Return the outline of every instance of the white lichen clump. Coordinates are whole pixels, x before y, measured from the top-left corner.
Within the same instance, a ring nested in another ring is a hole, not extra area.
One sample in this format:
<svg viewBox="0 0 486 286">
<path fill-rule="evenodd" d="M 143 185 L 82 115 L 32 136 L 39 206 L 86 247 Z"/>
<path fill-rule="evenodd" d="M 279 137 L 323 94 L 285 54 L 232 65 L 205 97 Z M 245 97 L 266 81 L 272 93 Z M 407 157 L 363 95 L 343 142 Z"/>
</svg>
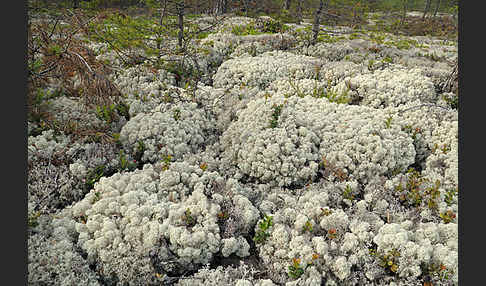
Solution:
<svg viewBox="0 0 486 286">
<path fill-rule="evenodd" d="M 77 251 L 72 239 L 72 233 L 69 226 L 70 222 L 65 219 L 58 219 L 53 222 L 49 221 L 40 232 L 32 235 L 28 239 L 28 284 L 35 285 L 39 284 L 72 285 L 80 284 L 94 286 L 101 285 L 98 281 L 99 277 L 94 271 L 90 269 L 86 262 Z"/>
<path fill-rule="evenodd" d="M 302 185 L 316 178 L 321 161 L 328 170 L 333 169 L 335 177 L 338 169 L 342 170 L 344 176 L 365 181 L 374 176 L 386 173 L 397 168 L 403 168 L 414 162 L 415 152 L 411 139 L 404 132 L 393 126 L 386 128 L 386 115 L 382 112 L 364 107 L 342 105 L 328 102 L 326 99 L 274 96 L 269 99 L 257 99 L 249 103 L 247 108 L 238 113 L 238 119 L 223 134 L 222 140 L 225 151 L 224 155 L 227 160 L 238 167 L 242 174 L 258 179 L 261 183 L 277 184 L 281 186 L 288 186 L 292 184 Z"/>
<path fill-rule="evenodd" d="M 245 57 L 229 60 L 223 63 L 219 68 L 217 73 L 214 77 L 214 87 L 238 88 L 242 85 L 255 88 L 256 87 L 261 89 L 267 87 L 273 81 L 277 79 L 292 76 L 297 79 L 306 78 L 312 78 L 315 74 L 315 67 L 319 65 L 320 61 L 316 58 L 293 54 L 288 52 L 278 51 L 273 51 L 264 53 L 256 57 Z"/>
<path fill-rule="evenodd" d="M 400 254 L 397 262 L 398 268 L 397 272 L 400 277 L 417 277 L 422 274 L 421 265 L 443 265 L 446 269 L 452 273 L 451 278 L 454 283 L 458 283 L 457 231 L 457 225 L 450 224 L 422 223 L 415 226 L 409 221 L 405 221 L 400 224 L 395 223 L 387 224 L 380 228 L 377 235 L 372 239 L 378 245 L 377 253 L 383 255 L 395 250 Z"/>
<path fill-rule="evenodd" d="M 419 69 L 388 68 L 381 70 L 377 70 L 372 73 L 362 74 L 350 78 L 349 84 L 354 92 L 353 95 L 358 97 L 361 105 L 365 105 L 377 108 L 381 108 L 391 106 L 397 106 L 412 101 L 419 100 L 423 102 L 432 102 L 436 97 L 434 86 L 433 82 L 421 73 Z M 344 81 L 341 85 L 345 85 Z"/>
<path fill-rule="evenodd" d="M 362 211 L 355 214 L 353 218 L 349 217 L 343 210 L 332 207 L 335 203 L 331 198 L 333 194 L 339 192 L 339 184 L 319 184 L 310 184 L 301 195 L 281 194 L 277 191 L 269 193 L 261 205 L 278 204 L 280 208 L 268 214 L 273 220 L 273 225 L 267 230 L 268 238 L 256 245 L 266 268 L 271 274 L 272 280 L 282 283 L 286 282 L 290 285 L 319 285 L 320 281 L 328 280 L 328 273 L 332 273 L 342 283 L 357 278 L 356 273 L 351 273 L 352 266 L 357 271 L 365 272 L 367 266 L 372 264 L 373 260 L 368 251 L 368 246 L 372 240 L 374 232 L 384 224 L 379 217 Z M 305 271 L 294 283 L 290 278 L 289 268 L 296 260 Z M 255 232 L 259 231 L 260 227 L 256 225 Z"/>
<path fill-rule="evenodd" d="M 154 162 L 168 158 L 169 156 L 175 159 L 182 159 L 184 154 L 194 153 L 201 149 L 206 143 L 211 141 L 213 125 L 210 115 L 203 110 L 198 108 L 196 103 L 185 103 L 179 105 L 161 104 L 150 113 L 141 113 L 130 119 L 123 127 L 120 133 L 120 140 L 125 147 L 133 153 L 141 152 L 143 149 L 142 161 L 147 162 Z"/>
</svg>

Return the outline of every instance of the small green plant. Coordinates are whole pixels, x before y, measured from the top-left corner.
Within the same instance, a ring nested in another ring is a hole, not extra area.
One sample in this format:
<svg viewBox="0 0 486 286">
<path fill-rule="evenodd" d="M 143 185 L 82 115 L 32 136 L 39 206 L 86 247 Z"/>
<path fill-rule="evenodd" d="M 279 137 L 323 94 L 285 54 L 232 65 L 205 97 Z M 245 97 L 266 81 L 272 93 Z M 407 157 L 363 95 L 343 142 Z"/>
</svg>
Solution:
<svg viewBox="0 0 486 286">
<path fill-rule="evenodd" d="M 201 170 L 205 171 L 206 170 L 208 166 L 207 163 L 204 162 L 199 165 L 199 166 Z"/>
<path fill-rule="evenodd" d="M 457 94 L 448 95 L 450 94 L 444 94 L 442 97 L 446 102 L 452 109 L 458 109 L 458 105 L 459 103 Z"/>
<path fill-rule="evenodd" d="M 396 41 L 388 41 L 384 43 L 385 45 L 389 46 L 393 46 L 399 49 L 406 50 L 410 49 L 412 46 L 417 47 L 419 46 L 418 42 L 414 40 L 404 39 L 399 39 Z"/>
<path fill-rule="evenodd" d="M 257 243 L 263 243 L 270 235 L 267 231 L 273 224 L 273 217 L 268 215 L 265 215 L 262 221 L 258 224 L 259 228 L 256 232 L 254 237 L 253 240 Z"/>
<path fill-rule="evenodd" d="M 417 139 L 417 135 L 421 133 L 422 131 L 419 127 L 413 128 L 412 125 L 404 125 L 406 126 L 402 127 L 402 131 L 404 131 L 410 134 L 411 134 L 413 140 L 415 141 Z"/>
<path fill-rule="evenodd" d="M 101 199 L 100 192 L 97 191 L 93 194 L 95 195 L 91 203 L 93 204 L 100 200 Z"/>
<path fill-rule="evenodd" d="M 270 128 L 276 128 L 278 125 L 278 119 L 281 113 L 282 107 L 283 109 L 283 104 L 277 105 L 278 104 L 274 104 L 272 107 L 273 109 L 272 118 L 270 122 Z"/>
<path fill-rule="evenodd" d="M 224 211 L 222 211 L 217 214 L 218 220 L 221 221 L 219 222 L 224 221 L 229 218 L 229 214 L 226 212 Z"/>
<path fill-rule="evenodd" d="M 370 247 L 371 248 L 368 248 L 369 252 L 369 256 L 370 255 L 374 257 L 378 256 L 377 255 L 376 247 Z"/>
<path fill-rule="evenodd" d="M 125 103 L 121 102 L 121 103 L 116 104 L 115 108 L 117 112 L 119 115 L 124 117 L 127 121 L 130 119 L 129 110 L 129 105 Z"/>
<path fill-rule="evenodd" d="M 455 189 L 450 189 L 446 191 L 445 195 L 444 200 L 447 204 L 449 206 L 451 206 L 453 204 L 454 200 L 454 196 L 457 195 L 458 191 L 457 188 Z"/>
<path fill-rule="evenodd" d="M 293 258 L 292 260 L 292 264 L 288 267 L 289 271 L 288 273 L 289 277 L 293 278 L 294 279 L 298 279 L 305 271 L 305 269 L 312 263 L 308 263 L 305 267 L 301 265 L 301 259 L 299 258 Z"/>
<path fill-rule="evenodd" d="M 327 238 L 331 240 L 336 238 L 337 236 L 337 230 L 334 228 L 330 228 L 327 232 Z"/>
<path fill-rule="evenodd" d="M 456 218 L 456 214 L 450 210 L 449 210 L 445 212 L 440 214 L 440 216 L 444 222 L 445 224 L 452 222 Z"/>
<path fill-rule="evenodd" d="M 141 161 L 142 158 L 146 148 L 144 142 L 141 140 L 140 139 L 137 143 L 137 147 L 135 151 L 134 159 L 137 161 Z"/>
<path fill-rule="evenodd" d="M 303 232 L 304 232 L 308 231 L 309 233 L 313 231 L 313 227 L 311 221 L 309 220 L 304 224 L 303 228 Z"/>
<path fill-rule="evenodd" d="M 126 158 L 126 155 L 125 155 L 123 150 L 120 150 L 119 154 L 120 168 L 123 172 L 123 170 L 127 170 L 131 171 L 135 169 L 136 169 L 137 163 L 136 165 L 136 160 L 130 161 Z"/>
<path fill-rule="evenodd" d="M 267 33 L 282 33 L 288 30 L 289 28 L 290 27 L 286 25 L 281 22 L 283 21 L 270 19 L 271 20 L 265 21 L 263 23 L 262 32 Z"/>
<path fill-rule="evenodd" d="M 342 93 L 338 93 L 338 92 L 331 88 L 327 88 L 325 93 L 324 96 L 326 98 L 331 102 L 333 102 L 339 104 L 347 104 L 351 101 L 349 95 L 349 89 L 345 89 Z"/>
<path fill-rule="evenodd" d="M 431 186 L 426 188 L 423 195 L 428 208 L 432 210 L 436 210 L 438 208 L 438 204 L 437 201 L 438 201 L 440 197 L 440 193 L 439 189 L 440 185 L 440 181 L 436 179 L 436 182 Z"/>
<path fill-rule="evenodd" d="M 421 193 L 421 185 L 427 180 L 422 177 L 420 173 L 413 168 L 410 168 L 407 172 L 407 180 L 405 188 L 405 194 L 401 194 L 400 199 L 402 202 L 408 200 L 409 204 L 414 205 L 412 206 L 418 207 L 422 203 L 423 197 Z M 401 182 L 395 189 L 396 191 L 401 192 L 403 189 Z"/>
<path fill-rule="evenodd" d="M 163 102 L 168 103 L 172 103 L 173 101 L 173 99 L 167 91 L 162 97 Z"/>
<path fill-rule="evenodd" d="M 196 225 L 196 220 L 192 215 L 190 209 L 186 209 L 183 216 L 182 215 L 182 220 L 185 226 L 190 227 L 192 227 Z"/>
<path fill-rule="evenodd" d="M 371 41 L 375 42 L 377 44 L 383 44 L 385 39 L 385 35 L 382 33 L 374 33 L 372 32 L 368 34 L 368 35 Z"/>
<path fill-rule="evenodd" d="M 437 277 L 439 280 L 444 282 L 448 280 L 452 277 L 453 273 L 453 271 L 449 269 L 447 269 L 447 267 L 441 263 L 440 264 L 436 263 L 432 263 L 428 264 L 422 263 L 421 266 L 422 273 L 426 274 L 428 276 Z M 432 286 L 432 283 L 428 285 Z"/>
<path fill-rule="evenodd" d="M 358 33 L 351 33 L 348 38 L 351 40 L 360 38 L 360 34 Z"/>
<path fill-rule="evenodd" d="M 368 66 L 367 66 L 369 71 L 373 71 L 374 70 L 374 66 L 375 62 L 373 59 L 369 59 L 371 60 L 368 60 Z"/>
<path fill-rule="evenodd" d="M 51 55 L 58 56 L 63 52 L 63 48 L 57 44 L 56 45 L 55 43 L 48 47 L 47 48 L 47 53 Z"/>
<path fill-rule="evenodd" d="M 288 81 L 290 85 L 297 94 L 297 96 L 301 97 L 302 99 L 305 95 L 300 89 L 297 84 L 296 86 L 295 84 L 290 78 Z"/>
<path fill-rule="evenodd" d="M 393 58 L 392 58 L 389 56 L 385 56 L 382 61 L 385 63 L 389 63 L 387 64 L 393 63 Z"/>
<path fill-rule="evenodd" d="M 99 119 L 104 120 L 107 124 L 111 124 L 115 118 L 115 105 L 113 104 L 108 106 L 106 105 L 101 106 L 96 106 L 96 114 Z"/>
<path fill-rule="evenodd" d="M 394 274 L 396 274 L 399 266 L 398 263 L 398 259 L 400 256 L 400 252 L 395 249 L 394 249 L 392 250 L 391 250 L 387 253 L 378 257 L 380 261 L 378 263 L 379 265 Z"/>
<path fill-rule="evenodd" d="M 388 117 L 385 123 L 386 124 L 386 128 L 389 129 L 391 127 L 392 119 L 393 119 L 391 115 L 390 117 Z"/>
<path fill-rule="evenodd" d="M 428 179 L 423 177 L 419 172 L 412 168 L 407 171 L 407 177 L 405 185 L 401 183 L 395 187 L 395 191 L 398 192 L 400 201 L 414 207 L 421 207 L 423 205 L 431 210 L 436 211 L 438 210 L 438 203 L 440 200 L 440 190 L 439 190 L 441 183 L 439 180 L 432 182 Z"/>
<path fill-rule="evenodd" d="M 231 33 L 238 36 L 255 35 L 264 34 L 258 30 L 254 22 L 250 22 L 249 24 L 245 25 L 236 25 L 231 28 Z"/>
<path fill-rule="evenodd" d="M 331 43 L 335 43 L 340 41 L 346 39 L 345 37 L 333 36 L 326 33 L 324 34 L 320 34 L 317 38 L 317 42 Z"/>
<path fill-rule="evenodd" d="M 441 146 L 441 152 L 442 150 L 443 154 L 447 154 L 451 149 L 451 147 L 447 144 L 443 144 L 442 148 Z"/>
<path fill-rule="evenodd" d="M 173 112 L 173 117 L 175 121 L 178 121 L 179 120 L 181 115 L 179 114 L 181 113 L 180 109 L 174 109 Z"/>
<path fill-rule="evenodd" d="M 351 187 L 348 185 L 347 185 L 343 193 L 343 198 L 346 199 L 347 199 L 352 202 L 355 198 Z"/>
<path fill-rule="evenodd" d="M 88 190 L 90 190 L 94 188 L 94 184 L 99 181 L 99 180 L 105 173 L 105 167 L 104 165 L 100 165 L 96 167 L 89 172 L 85 181 L 85 188 Z"/>
<path fill-rule="evenodd" d="M 317 98 L 322 98 L 326 97 L 326 90 L 325 88 L 321 86 L 322 87 L 317 86 L 317 82 L 315 82 L 313 90 L 311 96 Z"/>
<path fill-rule="evenodd" d="M 266 92 L 264 95 L 265 101 L 266 104 L 269 97 L 270 98 L 272 95 L 270 93 Z"/>
<path fill-rule="evenodd" d="M 252 42 L 249 48 L 249 49 L 248 53 L 253 57 L 257 56 L 257 51 L 258 53 L 256 45 L 252 44 L 254 43 Z"/>
<path fill-rule="evenodd" d="M 331 210 L 327 208 L 321 208 L 321 215 L 328 216 L 331 214 L 332 214 L 332 210 Z"/>
<path fill-rule="evenodd" d="M 442 151 L 443 154 L 447 154 L 451 149 L 449 145 L 448 144 L 444 144 L 440 146 L 438 145 L 440 144 L 435 143 L 432 149 L 431 148 L 432 153 L 434 153 L 438 150 Z"/>
<path fill-rule="evenodd" d="M 210 35 L 208 34 L 212 34 L 211 33 L 207 31 L 205 32 L 201 32 L 196 35 L 197 37 L 197 39 L 204 39 L 208 37 Z"/>
<path fill-rule="evenodd" d="M 168 154 L 167 154 L 163 157 L 163 161 L 162 170 L 164 170 L 165 171 L 169 169 L 170 164 L 173 158 L 172 155 Z"/>
<path fill-rule="evenodd" d="M 28 216 L 28 227 L 31 228 L 35 228 L 39 224 L 37 219 L 40 217 L 41 213 L 39 212 L 35 212 Z"/>
<path fill-rule="evenodd" d="M 111 135 L 113 142 L 117 144 L 117 146 L 121 147 L 122 145 L 122 144 L 120 140 L 120 133 L 112 133 Z"/>
</svg>

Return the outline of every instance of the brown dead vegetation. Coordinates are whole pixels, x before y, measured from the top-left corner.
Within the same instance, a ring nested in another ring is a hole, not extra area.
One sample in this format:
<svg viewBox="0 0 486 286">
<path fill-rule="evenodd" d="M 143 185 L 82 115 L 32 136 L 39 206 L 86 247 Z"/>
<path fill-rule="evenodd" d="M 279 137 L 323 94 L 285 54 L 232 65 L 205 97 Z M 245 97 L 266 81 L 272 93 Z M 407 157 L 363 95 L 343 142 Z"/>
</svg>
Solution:
<svg viewBox="0 0 486 286">
<path fill-rule="evenodd" d="M 91 20 L 84 16 L 74 13 L 63 18 L 43 19 L 28 24 L 28 83 L 27 105 L 29 118 L 42 126 L 84 137 L 89 136 L 96 136 L 102 138 L 106 130 L 85 130 L 78 128 L 76 122 L 68 122 L 61 126 L 53 120 L 53 116 L 47 110 L 47 100 L 49 96 L 41 95 L 45 89 L 49 87 L 59 94 L 70 97 L 77 97 L 88 109 L 97 106 L 109 106 L 117 102 L 120 98 L 120 90 L 107 78 L 112 71 L 105 65 L 96 59 L 95 53 L 87 47 L 80 36 L 84 25 Z"/>
</svg>

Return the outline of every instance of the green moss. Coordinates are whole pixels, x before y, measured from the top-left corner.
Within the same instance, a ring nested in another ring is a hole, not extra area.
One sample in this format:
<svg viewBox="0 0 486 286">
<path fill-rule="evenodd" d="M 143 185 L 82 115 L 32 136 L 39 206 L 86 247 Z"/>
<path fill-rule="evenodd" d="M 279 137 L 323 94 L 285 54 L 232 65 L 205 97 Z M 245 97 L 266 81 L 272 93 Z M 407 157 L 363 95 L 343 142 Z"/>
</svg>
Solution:
<svg viewBox="0 0 486 286">
<path fill-rule="evenodd" d="M 257 35 L 263 34 L 263 32 L 259 31 L 256 27 L 255 23 L 253 22 L 250 23 L 246 25 L 236 25 L 231 28 L 231 33 L 238 36 Z"/>
<path fill-rule="evenodd" d="M 358 33 L 353 33 L 349 35 L 348 39 L 351 40 L 362 38 L 360 37 L 362 36 Z"/>
</svg>

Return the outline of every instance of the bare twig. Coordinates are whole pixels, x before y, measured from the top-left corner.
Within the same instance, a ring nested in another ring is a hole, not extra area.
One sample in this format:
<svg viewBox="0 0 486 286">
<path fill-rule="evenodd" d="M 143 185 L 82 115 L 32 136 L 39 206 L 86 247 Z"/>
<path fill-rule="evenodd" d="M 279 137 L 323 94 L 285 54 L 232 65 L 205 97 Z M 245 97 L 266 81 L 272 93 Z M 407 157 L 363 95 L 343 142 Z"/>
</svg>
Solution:
<svg viewBox="0 0 486 286">
<path fill-rule="evenodd" d="M 420 105 L 415 106 L 402 110 L 400 110 L 399 113 L 403 113 L 403 112 L 418 108 L 425 107 L 425 106 L 430 107 L 435 107 L 443 109 L 447 111 L 451 110 L 447 108 L 445 108 L 445 107 L 433 104 L 422 104 Z"/>
<path fill-rule="evenodd" d="M 96 74 L 89 65 L 83 57 L 77 53 L 73 51 L 72 53 L 79 57 L 80 59 L 85 65 L 93 75 L 97 75 Z"/>
</svg>

